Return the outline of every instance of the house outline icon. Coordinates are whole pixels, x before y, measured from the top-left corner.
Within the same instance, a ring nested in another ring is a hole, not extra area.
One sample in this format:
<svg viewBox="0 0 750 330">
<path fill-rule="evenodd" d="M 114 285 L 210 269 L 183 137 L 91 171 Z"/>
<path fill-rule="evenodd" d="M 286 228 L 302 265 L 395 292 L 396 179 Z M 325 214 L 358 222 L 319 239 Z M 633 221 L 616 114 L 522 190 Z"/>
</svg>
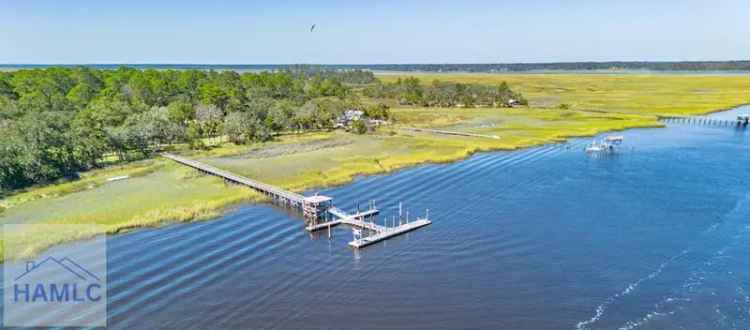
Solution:
<svg viewBox="0 0 750 330">
<path fill-rule="evenodd" d="M 67 257 L 59 259 L 52 256 L 50 256 L 39 262 L 31 261 L 27 262 L 26 270 L 20 275 L 15 278 L 14 281 L 18 281 L 43 266 L 49 264 L 56 265 L 71 274 L 85 281 L 101 281 L 101 279 L 97 276 L 79 264 Z"/>
</svg>

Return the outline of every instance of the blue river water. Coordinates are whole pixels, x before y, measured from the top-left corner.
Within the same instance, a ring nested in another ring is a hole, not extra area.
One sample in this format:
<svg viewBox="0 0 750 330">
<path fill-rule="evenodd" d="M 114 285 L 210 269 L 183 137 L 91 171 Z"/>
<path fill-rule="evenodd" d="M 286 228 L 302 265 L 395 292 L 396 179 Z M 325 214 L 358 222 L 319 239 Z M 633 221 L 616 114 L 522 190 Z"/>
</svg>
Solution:
<svg viewBox="0 0 750 330">
<path fill-rule="evenodd" d="M 108 238 L 108 324 L 112 329 L 207 328 L 335 328 L 436 329 L 440 328 L 535 329 L 750 329 L 750 134 L 734 127 L 672 123 L 667 128 L 626 130 L 624 144 L 617 154 L 603 158 L 586 155 L 582 150 L 592 139 L 572 139 L 567 143 L 509 152 L 482 153 L 456 163 L 419 166 L 386 175 L 363 177 L 350 184 L 320 191 L 335 198 L 338 207 L 350 210 L 374 198 L 387 217 L 397 213 L 398 202 L 403 201 L 413 217 L 429 209 L 432 225 L 359 251 L 350 250 L 351 229 L 341 225 L 333 231 L 333 238 L 305 233 L 300 218 L 270 205 L 245 205 L 215 220 L 133 232 Z M 711 116 L 733 119 L 737 113 L 750 111 L 749 106 Z"/>
</svg>

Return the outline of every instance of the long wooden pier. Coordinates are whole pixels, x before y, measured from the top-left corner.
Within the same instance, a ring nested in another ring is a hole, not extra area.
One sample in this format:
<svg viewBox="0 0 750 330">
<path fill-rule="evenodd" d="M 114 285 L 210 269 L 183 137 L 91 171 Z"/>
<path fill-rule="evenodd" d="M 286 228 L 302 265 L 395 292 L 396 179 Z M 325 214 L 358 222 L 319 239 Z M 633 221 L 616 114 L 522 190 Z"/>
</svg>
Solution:
<svg viewBox="0 0 750 330">
<path fill-rule="evenodd" d="M 193 168 L 203 173 L 220 177 L 233 183 L 244 185 L 266 194 L 289 200 L 290 202 L 302 204 L 305 198 L 304 196 L 296 193 L 287 191 L 272 185 L 267 184 L 247 178 L 243 176 L 237 175 L 227 171 L 219 169 L 210 165 L 168 153 L 164 153 L 162 156 L 182 164 Z"/>
<path fill-rule="evenodd" d="M 192 168 L 209 175 L 220 177 L 230 183 L 243 185 L 258 191 L 276 200 L 284 203 L 291 207 L 303 210 L 307 223 L 306 230 L 312 232 L 330 228 L 342 224 L 346 224 L 372 234 L 349 242 L 349 245 L 355 248 L 361 248 L 369 245 L 414 230 L 432 223 L 426 218 L 409 222 L 407 216 L 406 223 L 390 227 L 377 224 L 366 219 L 375 216 L 381 212 L 372 205 L 369 209 L 351 214 L 333 206 L 331 197 L 321 195 L 305 196 L 268 184 L 254 180 L 193 160 L 165 152 L 162 156 L 178 163 Z M 337 219 L 323 222 L 319 221 L 329 214 Z"/>
<path fill-rule="evenodd" d="M 302 210 L 306 218 L 317 218 L 324 214 L 330 206 L 332 198 L 326 196 L 318 195 L 306 197 L 297 193 L 291 192 L 269 184 L 264 183 L 220 169 L 207 164 L 165 152 L 162 156 L 181 164 L 196 169 L 202 173 L 223 178 L 227 182 L 247 186 L 268 196 L 274 200 L 295 208 Z"/>
<path fill-rule="evenodd" d="M 489 135 L 472 133 L 464 132 L 452 131 L 432 129 L 424 128 L 406 127 L 401 129 L 414 132 L 424 132 L 445 135 L 454 135 L 461 136 L 476 137 L 483 138 L 500 139 L 500 137 L 496 135 Z"/>
</svg>

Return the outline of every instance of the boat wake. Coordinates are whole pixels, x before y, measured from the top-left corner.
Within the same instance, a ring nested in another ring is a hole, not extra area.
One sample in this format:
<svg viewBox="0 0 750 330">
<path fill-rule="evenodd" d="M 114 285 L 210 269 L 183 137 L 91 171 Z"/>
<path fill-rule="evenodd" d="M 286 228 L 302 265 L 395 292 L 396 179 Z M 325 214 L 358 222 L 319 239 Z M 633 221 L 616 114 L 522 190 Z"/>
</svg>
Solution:
<svg viewBox="0 0 750 330">
<path fill-rule="evenodd" d="M 721 285 L 706 287 L 706 283 L 717 278 L 728 279 L 737 284 L 734 289 L 733 308 L 740 310 L 740 313 L 750 317 L 750 297 L 742 285 L 742 281 L 737 278 L 732 271 L 728 270 L 728 266 L 733 263 L 731 249 L 743 246 L 746 233 L 750 232 L 750 227 L 742 222 L 730 228 L 724 228 L 719 225 L 732 223 L 730 219 L 740 220 L 748 218 L 746 212 L 750 209 L 750 193 L 737 202 L 735 206 L 724 219 L 711 225 L 703 234 L 711 234 L 717 236 L 717 241 L 724 243 L 727 229 L 731 234 L 729 243 L 712 252 L 698 268 L 691 271 L 678 290 L 682 293 L 677 293 L 678 297 L 669 297 L 655 304 L 653 310 L 638 319 L 627 322 L 617 329 L 624 330 L 630 330 L 638 328 L 661 317 L 670 316 L 686 310 L 695 312 L 699 312 L 688 308 L 688 305 L 701 298 L 703 291 L 710 291 L 712 296 L 718 295 L 717 290 L 721 290 Z M 722 307 L 725 302 L 717 302 L 713 307 L 713 313 L 716 317 L 715 322 L 719 328 L 738 328 L 734 324 L 730 326 L 726 324 L 728 318 Z M 725 291 L 723 296 L 729 296 L 732 294 Z M 693 306 L 702 310 L 705 306 Z M 701 305 L 706 305 L 702 301 Z"/>
<path fill-rule="evenodd" d="M 595 309 L 595 314 L 590 319 L 579 322 L 576 326 L 576 330 L 583 330 L 588 329 L 589 326 L 599 321 L 603 317 L 606 310 L 609 306 L 621 298 L 630 294 L 633 292 L 643 283 L 659 276 L 667 266 L 676 260 L 685 255 L 690 251 L 688 250 L 683 250 L 682 252 L 661 263 L 657 269 L 645 276 L 631 283 L 622 291 L 608 298 Z"/>
</svg>

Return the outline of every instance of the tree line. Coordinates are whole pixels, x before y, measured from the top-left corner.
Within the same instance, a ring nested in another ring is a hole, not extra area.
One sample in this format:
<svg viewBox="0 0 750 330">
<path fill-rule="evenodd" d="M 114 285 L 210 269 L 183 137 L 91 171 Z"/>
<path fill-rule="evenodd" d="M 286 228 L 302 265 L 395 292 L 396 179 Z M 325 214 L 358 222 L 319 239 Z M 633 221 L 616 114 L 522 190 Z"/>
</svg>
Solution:
<svg viewBox="0 0 750 330">
<path fill-rule="evenodd" d="M 276 71 L 238 73 L 230 70 L 162 70 L 121 67 L 114 69 L 96 69 L 89 67 L 53 67 L 0 72 L 0 191 L 16 189 L 65 177 L 75 177 L 80 171 L 103 166 L 111 162 L 130 161 L 149 157 L 153 152 L 176 143 L 183 143 L 195 149 L 203 148 L 223 137 L 237 144 L 265 141 L 280 133 L 334 128 L 338 119 L 348 110 L 363 110 L 365 118 L 389 120 L 390 116 L 388 105 L 361 101 L 360 95 L 396 100 L 400 103 L 430 106 L 485 105 L 502 105 L 512 99 L 523 100 L 521 95 L 512 91 L 506 84 L 495 86 L 472 85 L 438 82 L 423 87 L 415 77 L 387 84 L 380 83 L 370 71 L 322 69 L 318 67 L 290 67 Z M 366 122 L 358 121 L 351 123 L 353 133 L 367 132 Z"/>
<path fill-rule="evenodd" d="M 331 128 L 336 118 L 348 108 L 364 108 L 348 86 L 374 78 L 371 73 L 322 70 L 311 72 L 299 69 L 256 73 L 238 73 L 234 71 L 174 70 L 141 70 L 123 67 L 110 70 L 99 70 L 86 67 L 55 67 L 43 69 L 23 70 L 0 73 L 0 142 L 0 189 L 13 189 L 75 175 L 80 171 L 100 166 L 109 158 L 125 161 L 147 157 L 156 149 L 175 143 L 187 143 L 194 148 L 200 148 L 213 138 L 226 135 L 233 143 L 244 143 L 267 140 L 279 132 Z"/>
<path fill-rule="evenodd" d="M 514 105 L 528 105 L 527 100 L 519 93 L 515 92 L 504 82 L 496 86 L 477 84 L 467 84 L 434 80 L 430 85 L 423 85 L 417 77 L 401 78 L 392 83 L 376 83 L 364 89 L 363 93 L 367 96 L 377 98 L 396 99 L 401 105 L 412 105 L 430 107 L 475 107 L 479 106 L 494 107 L 506 107 Z"/>
</svg>

